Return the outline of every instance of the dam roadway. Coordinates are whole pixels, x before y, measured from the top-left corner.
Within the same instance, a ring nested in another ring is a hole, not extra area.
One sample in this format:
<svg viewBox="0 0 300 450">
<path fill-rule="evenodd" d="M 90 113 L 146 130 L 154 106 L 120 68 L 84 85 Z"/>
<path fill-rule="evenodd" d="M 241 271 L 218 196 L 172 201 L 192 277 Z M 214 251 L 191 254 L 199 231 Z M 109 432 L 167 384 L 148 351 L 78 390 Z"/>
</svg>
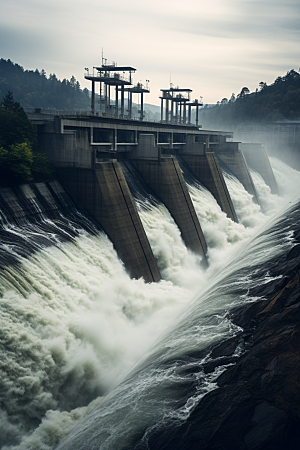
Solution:
<svg viewBox="0 0 300 450">
<path fill-rule="evenodd" d="M 234 133 L 204 130 L 195 125 L 155 122 L 98 116 L 94 114 L 81 115 L 51 114 L 47 111 L 36 110 L 35 112 L 27 113 L 37 132 L 37 147 L 39 151 L 45 153 L 55 168 L 60 182 L 80 210 L 88 212 L 102 227 L 112 242 L 127 271 L 132 278 L 144 278 L 146 282 L 159 281 L 161 276 L 155 259 L 121 166 L 120 162 L 133 165 L 143 180 L 169 210 L 181 233 L 182 238 L 188 249 L 201 256 L 203 266 L 207 265 L 206 253 L 207 247 L 204 236 L 177 159 L 183 160 L 193 174 L 213 195 L 221 208 L 231 220 L 238 221 L 219 163 L 236 176 L 252 196 L 254 201 L 258 202 L 253 182 L 246 161 L 250 161 L 275 193 L 277 188 L 274 184 L 275 179 L 264 147 L 255 147 L 252 154 L 250 143 L 245 148 L 247 157 L 244 156 L 240 143 L 232 141 Z"/>
</svg>

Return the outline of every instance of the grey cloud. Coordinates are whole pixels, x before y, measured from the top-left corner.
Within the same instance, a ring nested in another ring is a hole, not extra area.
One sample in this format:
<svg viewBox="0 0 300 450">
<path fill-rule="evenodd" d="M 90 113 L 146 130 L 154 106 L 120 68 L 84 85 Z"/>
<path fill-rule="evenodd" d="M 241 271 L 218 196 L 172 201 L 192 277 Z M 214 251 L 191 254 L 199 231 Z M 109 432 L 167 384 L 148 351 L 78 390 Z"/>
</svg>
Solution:
<svg viewBox="0 0 300 450">
<path fill-rule="evenodd" d="M 54 72 L 61 78 L 68 78 L 73 74 L 84 87 L 83 68 L 101 63 L 101 46 L 110 62 L 114 59 L 120 64 L 130 64 L 138 68 L 135 81 L 147 77 L 155 89 L 168 85 L 170 72 L 175 83 L 187 83 L 196 90 L 198 85 L 207 92 L 211 91 L 213 96 L 223 97 L 237 91 L 240 85 L 254 84 L 262 80 L 272 82 L 277 75 L 284 74 L 298 58 L 295 42 L 299 40 L 300 2 L 289 0 L 223 0 L 208 2 L 194 1 L 176 2 L 176 8 L 172 8 L 173 3 L 169 0 L 162 4 L 155 0 L 151 3 L 130 0 L 109 2 L 102 0 L 87 0 L 85 4 L 80 0 L 65 1 L 53 0 L 49 2 L 38 0 L 0 0 L 3 4 L 0 20 L 0 41 L 1 57 L 9 58 L 27 68 L 44 68 L 47 73 Z M 223 47 L 227 47 L 222 61 L 214 60 L 212 53 Z M 188 72 L 182 65 L 182 55 L 189 64 Z M 248 47 L 248 54 L 242 51 L 244 42 Z M 221 5 L 222 15 L 215 5 Z"/>
<path fill-rule="evenodd" d="M 216 18 L 209 21 L 202 21 L 192 18 L 190 20 L 183 22 L 179 20 L 173 21 L 169 26 L 172 31 L 179 31 L 185 33 L 218 38 L 241 38 L 248 37 L 255 40 L 260 39 L 272 39 L 276 40 L 280 37 L 287 39 L 292 35 L 300 36 L 300 29 L 299 25 L 300 17 L 300 8 L 298 8 L 289 16 L 280 17 L 280 14 L 273 15 L 249 14 L 234 18 L 227 18 L 223 21 Z"/>
<path fill-rule="evenodd" d="M 54 61 L 57 56 L 57 50 L 55 49 L 59 47 L 59 39 L 52 35 L 50 40 L 48 36 L 42 36 L 33 30 L 30 32 L 15 28 L 0 26 L 0 57 L 6 59 L 10 59 L 14 62 L 24 67 L 24 69 L 30 69 L 35 70 L 37 67 L 40 71 L 43 67 L 48 73 L 48 70 L 54 72 L 56 68 L 50 69 L 51 61 Z"/>
</svg>

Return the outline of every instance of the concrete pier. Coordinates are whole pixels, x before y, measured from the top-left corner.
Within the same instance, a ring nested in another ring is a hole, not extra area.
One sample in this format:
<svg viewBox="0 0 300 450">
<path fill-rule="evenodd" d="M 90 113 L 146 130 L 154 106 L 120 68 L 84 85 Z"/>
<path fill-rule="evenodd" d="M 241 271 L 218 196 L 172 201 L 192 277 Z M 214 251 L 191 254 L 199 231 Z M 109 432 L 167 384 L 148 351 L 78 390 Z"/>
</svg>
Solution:
<svg viewBox="0 0 300 450">
<path fill-rule="evenodd" d="M 278 188 L 276 180 L 268 157 L 264 146 L 260 144 L 241 143 L 240 147 L 246 159 L 247 164 L 254 170 L 259 173 L 267 185 L 271 188 L 271 192 L 274 194 L 278 194 Z"/>
<path fill-rule="evenodd" d="M 228 142 L 214 146 L 214 151 L 217 156 L 220 160 L 226 164 L 226 165 L 235 176 L 242 184 L 249 194 L 252 194 L 254 202 L 258 204 L 258 199 L 255 187 L 250 173 L 244 156 L 242 152 L 239 147 L 241 143 L 235 142 Z"/>
<path fill-rule="evenodd" d="M 215 155 L 213 152 L 209 152 L 202 154 L 188 154 L 182 153 L 181 156 L 184 161 L 199 181 L 212 193 L 222 210 L 226 213 L 228 217 L 238 223 L 238 220 L 230 195 L 222 173 Z"/>
<path fill-rule="evenodd" d="M 64 167 L 57 168 L 58 175 L 64 188 L 74 201 L 79 209 L 88 211 L 100 224 L 112 242 L 119 256 L 123 262 L 129 274 L 133 278 L 143 277 L 146 282 L 159 281 L 161 277 L 152 251 L 123 174 L 119 164 L 114 161 L 95 164 L 95 169 L 88 169 Z"/>
<path fill-rule="evenodd" d="M 206 257 L 207 247 L 203 233 L 186 185 L 180 168 L 176 158 L 168 157 L 170 158 L 160 158 L 160 160 L 140 159 L 129 159 L 142 176 L 144 180 L 151 188 L 166 206 L 170 212 L 181 232 L 182 238 L 188 248 L 192 251 L 202 256 L 204 262 L 206 263 Z"/>
<path fill-rule="evenodd" d="M 300 120 L 291 121 L 285 120 L 281 121 L 267 122 L 248 125 L 243 124 L 237 127 L 234 131 L 235 138 L 240 142 L 251 143 L 260 143 L 264 145 L 268 155 L 277 157 L 297 170 L 300 170 Z"/>
</svg>

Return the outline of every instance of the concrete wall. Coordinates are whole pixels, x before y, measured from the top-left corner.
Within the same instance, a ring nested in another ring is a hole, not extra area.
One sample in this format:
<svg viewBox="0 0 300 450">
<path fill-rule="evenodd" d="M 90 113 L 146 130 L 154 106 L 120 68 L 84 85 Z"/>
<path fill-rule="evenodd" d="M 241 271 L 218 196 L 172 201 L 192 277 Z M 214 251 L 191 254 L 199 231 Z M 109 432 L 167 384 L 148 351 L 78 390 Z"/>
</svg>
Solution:
<svg viewBox="0 0 300 450">
<path fill-rule="evenodd" d="M 131 158 L 136 159 L 134 158 L 143 159 L 147 159 L 151 160 L 152 159 L 157 160 L 159 155 L 158 150 L 158 148 L 155 143 L 155 138 L 154 134 L 139 134 L 138 142 L 138 146 L 137 147 L 132 149 L 132 150 L 128 156 L 131 160 Z"/>
<path fill-rule="evenodd" d="M 187 135 L 186 138 L 186 144 L 183 148 L 182 153 L 194 154 L 200 155 L 198 154 L 205 154 L 205 141 L 204 137 L 200 136 L 192 135 Z"/>
<path fill-rule="evenodd" d="M 190 155 L 182 154 L 181 156 L 196 177 L 213 195 L 223 211 L 227 214 L 228 217 L 237 222 L 238 221 L 230 195 L 216 157 L 214 153 L 207 152 L 205 155 Z"/>
<path fill-rule="evenodd" d="M 39 150 L 45 153 L 52 164 L 56 167 L 73 167 L 92 168 L 95 160 L 95 150 L 90 145 L 88 131 L 86 128 L 81 130 L 75 131 L 63 134 L 53 133 L 44 133 L 39 136 Z"/>
<path fill-rule="evenodd" d="M 167 207 L 178 226 L 181 232 L 182 238 L 188 248 L 194 252 L 201 255 L 206 263 L 206 256 L 207 248 L 204 236 L 197 216 L 193 205 L 179 165 L 175 158 L 161 158 L 161 161 L 147 160 L 131 160 L 132 163 L 140 173 L 144 180 L 153 190 L 156 194 Z"/>
<path fill-rule="evenodd" d="M 242 152 L 237 148 L 233 151 L 225 151 L 224 146 L 220 145 L 221 146 L 216 146 L 215 150 L 216 154 L 221 161 L 223 161 L 235 176 L 243 185 L 246 190 L 252 195 L 255 203 L 258 203 L 258 198 L 255 187 L 244 156 Z M 231 144 L 235 144 L 239 145 L 239 143 L 228 143 Z"/>
<path fill-rule="evenodd" d="M 247 144 L 241 143 L 240 147 L 246 159 L 247 163 L 251 168 L 259 173 L 262 177 L 267 185 L 271 188 L 271 192 L 274 194 L 278 194 L 278 188 L 276 180 L 268 157 L 266 152 L 265 147 L 260 144 Z"/>
<path fill-rule="evenodd" d="M 152 251 L 120 166 L 116 161 L 95 164 L 95 169 L 65 168 L 58 168 L 57 171 L 62 185 L 77 205 L 79 209 L 88 211 L 101 225 L 113 244 L 131 277 L 138 278 L 143 277 L 146 282 L 159 281 L 161 277 Z"/>
<path fill-rule="evenodd" d="M 286 121 L 282 122 L 268 122 L 263 124 L 243 125 L 238 126 L 234 132 L 235 139 L 247 143 L 262 143 L 266 148 L 267 154 L 271 156 L 275 156 L 298 170 L 300 169 L 300 121 L 295 121 L 291 122 Z"/>
</svg>

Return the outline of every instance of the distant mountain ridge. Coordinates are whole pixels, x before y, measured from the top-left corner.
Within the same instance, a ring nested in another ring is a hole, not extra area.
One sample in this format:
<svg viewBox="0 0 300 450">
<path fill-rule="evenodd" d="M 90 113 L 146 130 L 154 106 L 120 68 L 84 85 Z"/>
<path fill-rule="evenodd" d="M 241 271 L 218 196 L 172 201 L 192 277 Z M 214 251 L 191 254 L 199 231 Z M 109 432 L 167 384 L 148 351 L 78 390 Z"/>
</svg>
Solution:
<svg viewBox="0 0 300 450">
<path fill-rule="evenodd" d="M 289 70 L 286 75 L 277 77 L 273 84 L 268 85 L 261 81 L 255 92 L 251 93 L 247 87 L 243 88 L 236 98 L 233 93 L 230 99 L 224 98 L 215 106 L 210 108 L 204 108 L 200 110 L 200 121 L 204 127 L 230 128 L 232 129 L 241 124 L 254 123 L 259 123 L 268 121 L 291 120 L 300 120 L 300 74 L 294 70 Z"/>
<path fill-rule="evenodd" d="M 90 108 L 90 98 L 88 89 L 81 89 L 79 82 L 72 76 L 70 80 L 63 79 L 62 81 L 57 78 L 55 74 L 50 74 L 48 79 L 44 70 L 26 70 L 21 66 L 15 63 L 10 60 L 0 59 L 0 98 L 2 98 L 10 91 L 13 93 L 14 99 L 24 107 L 28 107 L 50 109 L 86 109 Z"/>
</svg>

